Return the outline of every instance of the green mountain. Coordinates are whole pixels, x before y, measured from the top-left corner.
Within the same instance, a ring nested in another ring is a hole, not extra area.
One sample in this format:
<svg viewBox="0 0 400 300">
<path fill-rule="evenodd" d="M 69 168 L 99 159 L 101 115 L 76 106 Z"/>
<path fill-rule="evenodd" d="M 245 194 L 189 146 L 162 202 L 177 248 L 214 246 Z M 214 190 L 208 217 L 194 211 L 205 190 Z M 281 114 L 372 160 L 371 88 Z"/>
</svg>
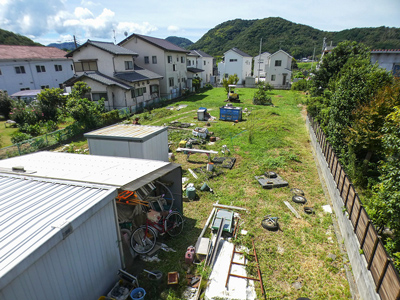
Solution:
<svg viewBox="0 0 400 300">
<path fill-rule="evenodd" d="M 0 30 L 0 44 L 3 45 L 15 45 L 34 46 L 42 46 L 41 44 L 37 43 L 26 37 L 12 32 L 1 29 Z"/>
<path fill-rule="evenodd" d="M 180 47 L 185 49 L 189 46 L 193 44 L 193 42 L 186 38 L 178 37 L 174 36 L 170 36 L 166 38 L 166 40 Z"/>
<path fill-rule="evenodd" d="M 75 44 L 74 42 L 65 42 L 61 43 L 53 43 L 46 45 L 49 47 L 54 47 L 62 50 L 69 51 L 76 49 Z M 79 47 L 80 45 L 78 44 L 77 46 Z"/>
<path fill-rule="evenodd" d="M 361 42 L 373 49 L 400 49 L 400 28 L 379 27 L 375 28 L 357 28 L 334 32 L 322 31 L 306 25 L 294 23 L 278 17 L 264 18 L 266 19 L 247 20 L 237 19 L 224 22 L 209 31 L 200 39 L 195 43 L 188 47 L 188 49 L 200 49 L 213 56 L 221 56 L 228 50 L 235 47 L 253 56 L 258 55 L 260 50 L 260 41 L 262 38 L 262 47 L 261 52 L 268 52 L 273 53 L 280 49 L 285 51 L 297 59 L 303 57 L 312 56 L 315 47 L 315 54 L 319 55 L 322 50 L 323 37 L 326 37 L 326 42 L 328 45 L 332 42 L 334 46 L 345 40 L 349 40 Z"/>
</svg>

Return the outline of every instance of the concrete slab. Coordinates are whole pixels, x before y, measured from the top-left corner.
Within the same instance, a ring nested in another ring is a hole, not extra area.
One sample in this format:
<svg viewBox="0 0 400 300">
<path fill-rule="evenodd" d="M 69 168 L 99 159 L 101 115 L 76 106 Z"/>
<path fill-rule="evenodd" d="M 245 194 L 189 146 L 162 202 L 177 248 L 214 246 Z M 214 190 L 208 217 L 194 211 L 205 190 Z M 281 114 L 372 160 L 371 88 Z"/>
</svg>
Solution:
<svg viewBox="0 0 400 300">
<path fill-rule="evenodd" d="M 230 242 L 224 240 L 220 240 L 216 261 L 212 267 L 212 272 L 210 275 L 209 282 L 205 294 L 205 299 L 208 300 L 220 298 L 229 300 L 232 299 L 255 300 L 257 297 L 254 286 L 254 281 L 246 279 L 230 276 L 227 287 L 225 287 L 227 277 L 234 245 Z M 244 276 L 248 276 L 244 266 L 232 264 L 231 272 L 229 273 Z M 235 254 L 233 261 L 244 263 L 244 256 L 239 254 Z"/>
</svg>

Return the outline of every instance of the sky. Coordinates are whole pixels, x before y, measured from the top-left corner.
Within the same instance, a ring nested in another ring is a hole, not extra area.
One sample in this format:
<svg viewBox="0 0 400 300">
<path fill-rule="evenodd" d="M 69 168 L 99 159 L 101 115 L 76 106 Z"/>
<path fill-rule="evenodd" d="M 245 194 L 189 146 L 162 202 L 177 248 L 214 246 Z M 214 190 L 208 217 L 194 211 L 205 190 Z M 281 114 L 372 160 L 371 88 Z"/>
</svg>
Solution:
<svg viewBox="0 0 400 300">
<path fill-rule="evenodd" d="M 186 37 L 194 43 L 211 29 L 227 20 L 242 19 L 250 20 L 271 17 L 280 17 L 292 22 L 307 25 L 323 31 L 338 31 L 359 27 L 400 27 L 400 0 L 287 0 L 283 1 L 259 0 L 221 0 L 217 1 L 145 0 L 141 1 L 101 0 L 0 0 L 0 28 L 6 30 L 26 36 L 36 42 L 46 45 L 51 43 L 70 42 L 75 38 L 79 44 L 85 43 L 88 39 L 98 41 L 119 42 L 125 38 L 125 34 L 137 33 L 160 38 L 171 36 Z"/>
</svg>

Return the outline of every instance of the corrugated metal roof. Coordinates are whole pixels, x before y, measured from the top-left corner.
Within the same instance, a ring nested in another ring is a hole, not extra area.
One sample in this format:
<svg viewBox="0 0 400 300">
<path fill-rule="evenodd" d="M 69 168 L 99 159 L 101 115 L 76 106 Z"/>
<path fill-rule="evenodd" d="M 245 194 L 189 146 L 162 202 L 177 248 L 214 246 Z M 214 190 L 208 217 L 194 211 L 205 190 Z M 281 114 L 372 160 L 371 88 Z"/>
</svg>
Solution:
<svg viewBox="0 0 400 300">
<path fill-rule="evenodd" d="M 375 54 L 387 54 L 391 53 L 398 54 L 400 53 L 400 49 L 374 49 L 370 51 L 372 52 L 370 53 Z"/>
<path fill-rule="evenodd" d="M 0 174 L 0 279 L 0 289 L 6 285 L 31 265 L 81 224 L 116 197 L 117 193 L 115 187 L 84 185 L 68 182 L 64 182 L 31 178 L 24 176 L 17 176 Z"/>
<path fill-rule="evenodd" d="M 187 70 L 188 71 L 192 73 L 199 73 L 205 71 L 203 70 L 198 68 L 192 67 L 188 67 Z"/>
<path fill-rule="evenodd" d="M 14 97 L 33 97 L 37 96 L 37 94 L 41 93 L 42 90 L 22 90 L 24 91 L 19 91 L 9 96 Z"/>
<path fill-rule="evenodd" d="M 43 151 L 21 156 L 0 160 L 1 173 L 6 173 L 5 169 L 9 169 L 8 173 L 17 174 L 10 169 L 16 166 L 22 166 L 31 173 L 24 176 L 26 176 L 75 181 L 88 183 L 101 184 L 118 187 L 129 186 L 134 190 L 142 186 L 135 184 L 141 179 L 145 177 L 147 181 L 154 180 L 173 169 L 181 166 L 167 162 L 152 160 L 129 158 L 106 156 L 75 154 Z"/>
<path fill-rule="evenodd" d="M 27 46 L 5 45 L 0 45 L 0 60 L 21 59 L 39 59 L 43 60 L 44 59 L 61 59 L 66 60 L 68 59 L 64 56 L 68 53 L 60 49 L 54 47 L 34 46 Z"/>
<path fill-rule="evenodd" d="M 116 124 L 103 128 L 84 134 L 85 138 L 105 138 L 109 139 L 122 138 L 130 140 L 140 140 L 147 139 L 162 132 L 166 131 L 169 127 L 157 126 L 150 126 L 127 124 Z"/>
</svg>

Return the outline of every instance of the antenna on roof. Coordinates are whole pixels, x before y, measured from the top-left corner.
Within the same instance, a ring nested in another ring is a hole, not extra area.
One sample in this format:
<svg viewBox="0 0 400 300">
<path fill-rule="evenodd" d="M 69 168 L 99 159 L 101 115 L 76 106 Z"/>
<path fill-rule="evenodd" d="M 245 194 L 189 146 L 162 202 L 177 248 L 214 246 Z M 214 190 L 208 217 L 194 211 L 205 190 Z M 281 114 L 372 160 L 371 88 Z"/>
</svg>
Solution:
<svg viewBox="0 0 400 300">
<path fill-rule="evenodd" d="M 116 44 L 116 39 L 115 30 L 113 30 L 114 40 L 114 44 Z"/>
<path fill-rule="evenodd" d="M 129 36 L 128 35 L 128 32 L 126 30 L 124 33 L 125 37 Z"/>
</svg>

